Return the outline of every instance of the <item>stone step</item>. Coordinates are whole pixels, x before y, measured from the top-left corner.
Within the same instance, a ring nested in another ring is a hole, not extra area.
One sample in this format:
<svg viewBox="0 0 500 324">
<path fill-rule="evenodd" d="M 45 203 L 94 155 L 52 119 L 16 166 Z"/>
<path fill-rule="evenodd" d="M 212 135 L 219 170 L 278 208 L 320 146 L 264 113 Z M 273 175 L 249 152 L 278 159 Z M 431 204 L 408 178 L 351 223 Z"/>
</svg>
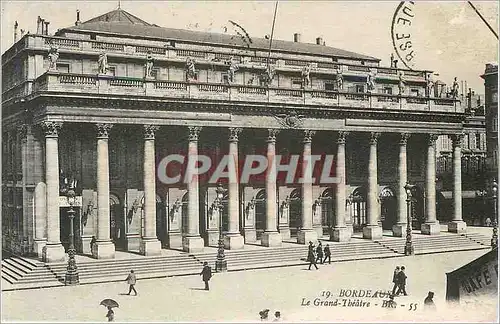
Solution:
<svg viewBox="0 0 500 324">
<path fill-rule="evenodd" d="M 22 276 L 21 276 L 16 272 L 6 267 L 2 267 L 1 273 L 1 277 L 11 283 L 14 283 L 22 279 Z"/>
<path fill-rule="evenodd" d="M 23 264 L 16 261 L 16 258 L 8 258 L 10 259 L 6 259 L 2 260 L 2 268 L 5 267 L 9 268 L 13 270 L 15 269 L 21 274 L 27 274 L 33 270 L 29 268 L 28 268 L 24 265 Z"/>
</svg>

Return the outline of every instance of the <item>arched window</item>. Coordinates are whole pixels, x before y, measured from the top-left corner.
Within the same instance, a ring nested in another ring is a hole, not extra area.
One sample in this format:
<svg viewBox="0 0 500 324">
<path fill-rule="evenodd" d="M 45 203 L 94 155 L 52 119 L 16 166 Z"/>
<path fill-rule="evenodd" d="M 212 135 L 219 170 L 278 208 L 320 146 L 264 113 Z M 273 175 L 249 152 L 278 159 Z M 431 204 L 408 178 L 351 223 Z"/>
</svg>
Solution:
<svg viewBox="0 0 500 324">
<path fill-rule="evenodd" d="M 255 198 L 255 224 L 257 235 L 257 239 L 261 239 L 260 238 L 265 229 L 266 223 L 266 193 L 265 189 L 261 189 L 257 194 Z"/>
<path fill-rule="evenodd" d="M 302 227 L 302 220 L 301 216 L 302 212 L 302 204 L 301 189 L 294 189 L 290 195 L 289 211 L 290 223 L 290 231 L 292 236 L 297 235 L 298 229 Z"/>
<path fill-rule="evenodd" d="M 329 188 L 324 190 L 322 194 L 320 199 L 321 205 L 322 221 L 323 233 L 324 235 L 329 233 L 329 227 L 335 226 L 334 221 L 334 202 L 333 189 Z"/>
<path fill-rule="evenodd" d="M 353 226 L 354 230 L 361 230 L 366 223 L 366 190 L 363 186 L 355 189 L 349 198 L 350 208 L 350 212 L 351 218 L 353 222 Z"/>
</svg>

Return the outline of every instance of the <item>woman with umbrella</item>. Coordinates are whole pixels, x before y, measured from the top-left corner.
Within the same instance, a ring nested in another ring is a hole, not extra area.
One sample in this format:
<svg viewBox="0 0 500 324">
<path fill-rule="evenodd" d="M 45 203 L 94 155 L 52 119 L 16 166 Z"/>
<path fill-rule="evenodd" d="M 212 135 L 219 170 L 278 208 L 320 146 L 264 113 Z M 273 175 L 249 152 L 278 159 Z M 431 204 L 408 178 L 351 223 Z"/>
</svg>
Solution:
<svg viewBox="0 0 500 324">
<path fill-rule="evenodd" d="M 115 307 L 119 307 L 118 303 L 115 301 L 111 299 L 105 299 L 101 301 L 100 305 L 107 307 L 108 311 L 106 315 L 107 319 L 108 317 L 108 322 L 110 322 L 114 321 L 114 312 L 112 308 Z"/>
</svg>

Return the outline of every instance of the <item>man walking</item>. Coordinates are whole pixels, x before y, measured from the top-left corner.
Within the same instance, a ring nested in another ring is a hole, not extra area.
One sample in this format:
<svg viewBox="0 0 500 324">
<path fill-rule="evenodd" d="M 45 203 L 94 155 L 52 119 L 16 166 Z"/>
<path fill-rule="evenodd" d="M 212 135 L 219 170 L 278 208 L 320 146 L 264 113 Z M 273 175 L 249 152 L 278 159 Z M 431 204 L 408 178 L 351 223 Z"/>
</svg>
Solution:
<svg viewBox="0 0 500 324">
<path fill-rule="evenodd" d="M 309 266 L 308 270 L 311 270 L 311 265 L 314 265 L 317 270 L 318 268 L 316 264 L 316 259 L 314 253 L 314 247 L 311 241 L 309 244 L 308 255 L 307 259 L 309 262 Z"/>
<path fill-rule="evenodd" d="M 400 271 L 398 274 L 398 281 L 399 287 L 396 293 L 398 295 L 399 295 L 401 291 L 404 295 L 405 296 L 407 296 L 407 293 L 405 289 L 407 277 L 405 273 L 405 267 L 403 266 L 402 265 Z"/>
<path fill-rule="evenodd" d="M 331 252 L 328 244 L 327 243 L 324 249 L 324 256 L 325 254 L 323 262 L 324 264 L 328 258 L 328 262 L 330 265 L 331 261 Z"/>
<path fill-rule="evenodd" d="M 393 276 L 392 283 L 393 281 L 394 285 L 392 291 L 392 295 L 395 295 L 396 291 L 399 285 L 398 282 L 398 275 L 400 271 L 400 267 L 398 266 L 397 265 L 394 271 Z"/>
<path fill-rule="evenodd" d="M 137 279 L 133 269 L 132 269 L 125 280 L 129 285 L 129 291 L 127 295 L 130 295 L 133 289 L 135 296 L 137 296 L 137 292 L 134 286 L 135 286 Z"/>
<path fill-rule="evenodd" d="M 205 288 L 204 289 L 208 291 L 209 289 L 209 285 L 208 283 L 211 278 L 212 274 L 212 270 L 210 266 L 208 266 L 208 262 L 204 262 L 203 265 L 204 266 L 202 271 L 201 271 L 200 275 L 202 275 L 202 280 L 203 280 L 205 284 Z"/>
<path fill-rule="evenodd" d="M 321 241 L 320 240 L 316 249 L 316 255 L 317 253 L 316 262 L 319 261 L 322 265 L 323 263 L 323 249 Z"/>
</svg>

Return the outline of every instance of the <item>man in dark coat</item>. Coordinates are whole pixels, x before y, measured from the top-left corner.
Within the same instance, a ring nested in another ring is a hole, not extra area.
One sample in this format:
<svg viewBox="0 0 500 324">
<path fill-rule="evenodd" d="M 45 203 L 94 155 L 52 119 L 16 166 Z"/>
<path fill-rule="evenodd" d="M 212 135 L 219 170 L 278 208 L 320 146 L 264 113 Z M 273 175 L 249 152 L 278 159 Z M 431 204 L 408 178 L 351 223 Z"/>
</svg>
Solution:
<svg viewBox="0 0 500 324">
<path fill-rule="evenodd" d="M 317 247 L 316 249 L 316 253 L 317 257 L 316 258 L 316 262 L 319 261 L 322 265 L 323 263 L 323 249 L 322 244 L 323 243 L 319 242 Z"/>
<path fill-rule="evenodd" d="M 434 292 L 430 291 L 429 290 L 428 295 L 424 300 L 424 309 L 429 310 L 435 310 L 436 308 L 436 307 L 433 300 L 434 294 Z"/>
<path fill-rule="evenodd" d="M 136 276 L 134 272 L 134 270 L 131 270 L 129 274 L 125 280 L 129 285 L 129 291 L 127 295 L 130 295 L 132 291 L 133 290 L 136 296 L 137 294 L 137 292 L 134 286 L 135 286 L 137 280 Z"/>
<path fill-rule="evenodd" d="M 324 264 L 328 258 L 328 262 L 330 265 L 331 261 L 331 252 L 328 244 L 327 243 L 324 249 L 324 256 L 325 254 L 323 262 Z"/>
<path fill-rule="evenodd" d="M 316 259 L 314 253 L 314 244 L 313 246 L 312 242 L 309 242 L 308 254 L 307 259 L 309 262 L 309 266 L 308 270 L 311 270 L 311 265 L 314 265 L 317 270 L 318 268 L 316 264 Z"/>
<path fill-rule="evenodd" d="M 203 265 L 204 266 L 202 271 L 201 271 L 200 275 L 202 275 L 202 280 L 204 281 L 205 285 L 205 290 L 209 290 L 209 285 L 208 283 L 212 276 L 212 270 L 210 266 L 208 266 L 208 262 L 204 262 Z"/>
<path fill-rule="evenodd" d="M 392 291 L 392 295 L 395 295 L 396 291 L 399 285 L 398 282 L 398 275 L 400 271 L 400 267 L 398 266 L 397 265 L 394 271 L 393 276 L 392 283 L 393 281 L 394 285 Z"/>
<path fill-rule="evenodd" d="M 396 293 L 398 296 L 401 292 L 405 295 L 403 296 L 407 296 L 407 293 L 405 289 L 407 277 L 405 273 L 405 267 L 401 265 L 401 269 L 397 276 L 397 280 L 399 285 L 399 287 Z"/>
</svg>

